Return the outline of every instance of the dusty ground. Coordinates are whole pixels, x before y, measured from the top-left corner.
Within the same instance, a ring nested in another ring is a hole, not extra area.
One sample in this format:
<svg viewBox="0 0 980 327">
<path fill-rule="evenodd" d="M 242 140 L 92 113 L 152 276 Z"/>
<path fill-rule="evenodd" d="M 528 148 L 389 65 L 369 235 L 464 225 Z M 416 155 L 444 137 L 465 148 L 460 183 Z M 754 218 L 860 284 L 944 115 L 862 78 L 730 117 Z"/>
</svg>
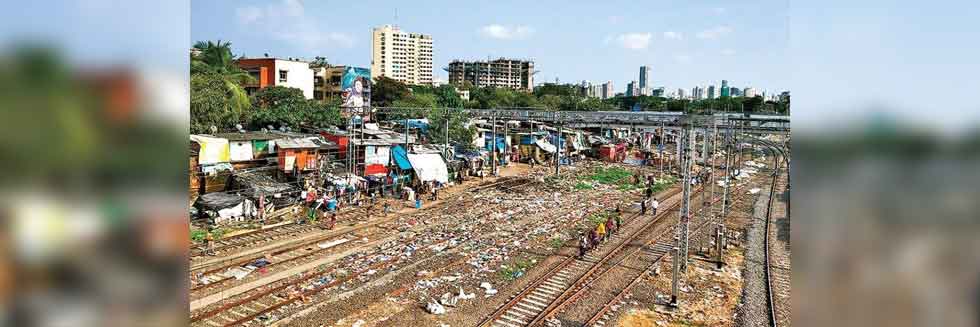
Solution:
<svg viewBox="0 0 980 327">
<path fill-rule="evenodd" d="M 679 286 L 679 306 L 675 308 L 669 305 L 670 299 L 673 262 L 669 256 L 659 264 L 656 274 L 650 275 L 636 287 L 615 319 L 615 323 L 606 325 L 626 326 L 734 326 L 744 285 L 743 268 L 746 264 L 744 243 L 745 231 L 752 221 L 755 205 L 768 194 L 763 191 L 754 196 L 748 195 L 734 202 L 726 223 L 727 228 L 738 238 L 731 241 L 730 246 L 724 253 L 725 266 L 719 271 L 713 259 L 699 254 L 692 254 L 688 272 L 682 276 Z M 753 177 L 753 184 L 760 188 L 766 181 L 765 176 L 758 175 Z M 703 240 L 695 238 L 691 241 L 693 252 L 695 245 L 702 242 L 707 246 L 710 242 L 705 235 Z"/>
<path fill-rule="evenodd" d="M 281 321 L 279 325 L 322 326 L 437 326 L 444 324 L 452 326 L 470 326 L 488 314 L 515 292 L 559 261 L 561 256 L 575 251 L 571 237 L 565 233 L 554 233 L 555 227 L 580 222 L 586 208 L 595 208 L 598 202 L 606 202 L 609 209 L 618 197 L 608 197 L 615 192 L 593 190 L 586 192 L 573 192 L 562 196 L 574 196 L 576 200 L 567 200 L 578 209 L 516 211 L 488 234 L 464 247 L 422 260 L 416 259 L 409 265 L 378 279 L 383 283 L 357 288 L 361 292 L 347 296 L 343 293 L 324 296 L 323 303 L 315 306 L 309 306 L 289 319 Z M 458 294 L 461 286 L 465 293 L 473 293 L 477 299 L 461 301 L 445 315 L 433 315 L 424 310 L 423 305 L 445 293 Z M 503 250 L 502 257 L 489 261 L 489 271 L 477 269 L 468 262 L 474 257 L 486 253 L 487 246 Z M 529 266 L 522 277 L 514 279 L 504 277 L 500 272 L 505 266 L 512 266 L 521 261 Z M 480 282 L 489 282 L 499 292 L 487 298 L 479 286 Z M 513 192 L 513 202 L 526 202 L 541 195 L 525 195 L 520 192 Z M 433 287 L 419 287 L 418 282 L 441 281 Z M 571 211 L 557 217 L 552 212 Z M 524 230 L 512 228 L 515 226 L 525 226 Z M 522 238 L 513 238 L 528 233 Z"/>
</svg>

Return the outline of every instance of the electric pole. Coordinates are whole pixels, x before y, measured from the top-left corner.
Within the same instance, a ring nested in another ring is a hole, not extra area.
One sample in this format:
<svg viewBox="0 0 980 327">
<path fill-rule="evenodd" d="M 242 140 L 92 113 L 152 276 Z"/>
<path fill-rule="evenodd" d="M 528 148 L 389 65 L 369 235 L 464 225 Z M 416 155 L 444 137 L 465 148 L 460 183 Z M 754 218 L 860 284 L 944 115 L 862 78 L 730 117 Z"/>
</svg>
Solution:
<svg viewBox="0 0 980 327">
<path fill-rule="evenodd" d="M 496 135 L 496 112 L 492 116 L 492 152 L 491 156 L 492 160 L 492 174 L 497 177 L 497 158 Z"/>
<path fill-rule="evenodd" d="M 680 170 L 682 178 L 681 182 L 683 186 L 682 202 L 680 209 L 678 224 L 675 239 L 677 243 L 674 248 L 671 305 L 677 306 L 678 287 L 680 276 L 682 270 L 686 271 L 688 226 L 689 216 L 689 208 L 690 196 L 692 191 L 690 165 L 693 161 L 691 155 L 692 151 L 691 141 L 693 132 L 689 128 L 690 121 L 684 121 L 681 126 L 680 134 L 678 155 L 681 161 Z"/>
</svg>

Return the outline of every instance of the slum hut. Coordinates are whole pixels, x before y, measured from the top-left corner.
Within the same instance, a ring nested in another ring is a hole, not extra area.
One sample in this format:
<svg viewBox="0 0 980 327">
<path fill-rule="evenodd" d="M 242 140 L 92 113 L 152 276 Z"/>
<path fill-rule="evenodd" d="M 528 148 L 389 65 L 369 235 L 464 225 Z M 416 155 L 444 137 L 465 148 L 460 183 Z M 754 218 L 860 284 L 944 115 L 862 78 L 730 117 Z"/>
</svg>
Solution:
<svg viewBox="0 0 980 327">
<path fill-rule="evenodd" d="M 465 176 L 478 176 L 483 169 L 485 164 L 484 158 L 486 158 L 489 152 L 478 148 L 476 149 L 469 149 L 461 146 L 457 146 L 454 152 L 454 161 L 458 167 L 454 168 L 453 172 L 461 170 L 463 171 Z"/>
<path fill-rule="evenodd" d="M 220 133 L 215 136 L 229 140 L 230 161 L 235 169 L 241 169 L 258 167 L 270 164 L 270 158 L 275 158 L 275 144 L 274 140 L 282 137 L 281 135 L 274 133 L 259 131 L 246 131 L 248 132 L 226 133 Z"/>
<path fill-rule="evenodd" d="M 327 129 L 319 131 L 319 135 L 325 139 L 337 145 L 337 159 L 345 159 L 348 150 L 350 137 L 349 133 L 345 131 L 340 130 L 336 129 Z"/>
<path fill-rule="evenodd" d="M 193 219 L 198 220 L 209 220 L 206 224 L 217 225 L 227 225 L 246 221 L 256 215 L 256 207 L 254 202 L 240 195 L 224 192 L 216 192 L 202 195 L 197 199 L 194 206 L 199 214 Z"/>
<path fill-rule="evenodd" d="M 307 138 L 283 138 L 274 140 L 277 147 L 278 161 L 279 170 L 290 175 L 298 175 L 305 171 L 312 171 L 318 168 L 317 156 L 320 145 Z"/>
<path fill-rule="evenodd" d="M 447 184 L 449 180 L 448 169 L 446 164 L 441 154 L 437 153 L 408 153 L 407 157 L 419 181 L 424 182 L 435 181 L 443 184 Z"/>
<path fill-rule="evenodd" d="M 383 188 L 383 192 L 392 191 L 391 194 L 396 194 L 400 197 L 400 190 L 405 186 L 410 185 L 413 171 L 411 163 L 408 158 L 406 149 L 401 145 L 395 145 L 391 147 L 391 158 L 394 163 L 390 167 L 386 184 L 387 188 Z"/>
<path fill-rule="evenodd" d="M 273 175 L 274 171 L 264 168 L 256 168 L 258 169 L 240 170 L 236 171 L 232 179 L 232 188 L 238 190 L 242 190 L 241 194 L 245 196 L 254 202 L 260 210 L 264 212 L 263 216 L 267 219 L 275 217 L 280 209 L 289 207 L 297 202 L 297 198 L 300 188 L 294 184 L 287 183 L 276 181 Z"/>
<path fill-rule="evenodd" d="M 208 135 L 190 135 L 190 142 L 189 144 L 190 152 L 195 154 L 192 158 L 191 169 L 192 171 L 191 178 L 196 180 L 196 190 L 197 194 L 222 191 L 226 189 L 228 180 L 233 168 L 230 163 L 229 144 L 227 139 L 219 138 Z"/>
<path fill-rule="evenodd" d="M 548 161 L 549 156 L 555 151 L 555 147 L 545 140 L 544 141 L 545 132 L 526 132 L 522 133 L 517 133 L 519 140 L 518 148 L 520 161 L 529 163 L 532 159 L 538 164 L 542 164 Z"/>
</svg>

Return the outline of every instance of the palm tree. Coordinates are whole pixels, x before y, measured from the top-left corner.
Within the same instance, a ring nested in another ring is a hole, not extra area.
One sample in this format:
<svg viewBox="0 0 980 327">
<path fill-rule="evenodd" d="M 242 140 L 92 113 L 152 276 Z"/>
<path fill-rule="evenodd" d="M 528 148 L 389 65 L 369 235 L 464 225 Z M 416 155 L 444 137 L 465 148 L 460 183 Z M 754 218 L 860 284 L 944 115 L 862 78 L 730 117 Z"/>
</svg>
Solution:
<svg viewBox="0 0 980 327">
<path fill-rule="evenodd" d="M 191 56 L 191 74 L 214 74 L 220 76 L 224 83 L 229 102 L 227 103 L 230 110 L 239 116 L 251 106 L 248 96 L 243 85 L 256 82 L 254 78 L 245 71 L 238 67 L 231 51 L 231 43 L 219 41 L 215 42 L 209 41 L 197 41 L 193 47 L 198 51 Z"/>
</svg>

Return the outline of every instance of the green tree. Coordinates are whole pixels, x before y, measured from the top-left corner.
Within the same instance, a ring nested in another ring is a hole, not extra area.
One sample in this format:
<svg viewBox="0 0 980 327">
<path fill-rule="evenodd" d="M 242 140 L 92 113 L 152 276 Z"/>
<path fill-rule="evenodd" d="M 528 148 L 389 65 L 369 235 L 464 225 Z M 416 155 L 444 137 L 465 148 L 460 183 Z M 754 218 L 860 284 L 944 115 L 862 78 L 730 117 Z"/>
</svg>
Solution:
<svg viewBox="0 0 980 327">
<path fill-rule="evenodd" d="M 344 120 L 339 111 L 339 102 L 323 103 L 305 98 L 301 90 L 282 86 L 272 86 L 261 89 L 253 96 L 252 101 L 254 108 L 249 118 L 250 126 L 257 129 L 271 125 L 275 128 L 282 126 L 322 128 L 344 124 Z"/>
<path fill-rule="evenodd" d="M 313 61 L 310 62 L 310 68 L 321 68 L 329 66 L 329 64 L 326 58 L 321 56 L 316 56 Z"/>
<path fill-rule="evenodd" d="M 460 110 L 451 108 L 438 108 L 431 111 L 428 116 L 430 124 L 429 133 L 432 142 L 437 143 L 445 143 L 446 139 L 446 122 L 449 121 L 449 139 L 450 143 L 461 145 L 468 148 L 471 147 L 473 137 L 475 136 L 475 127 L 471 126 L 467 128 L 463 126 L 469 121 L 469 117 Z"/>
<path fill-rule="evenodd" d="M 201 52 L 196 55 L 191 55 L 191 75 L 209 74 L 218 76 L 222 82 L 228 96 L 220 98 L 227 104 L 220 106 L 232 111 L 239 116 L 249 109 L 250 105 L 249 99 L 243 85 L 254 83 L 254 79 L 246 72 L 237 66 L 231 50 L 231 42 L 197 41 L 193 47 Z"/>
<path fill-rule="evenodd" d="M 745 112 L 760 112 L 765 111 L 763 105 L 764 102 L 761 96 L 754 96 L 756 97 L 749 98 L 743 101 L 742 103 Z"/>
<path fill-rule="evenodd" d="M 545 95 L 566 96 L 580 96 L 580 90 L 579 86 L 567 84 L 553 84 L 549 83 L 534 88 L 533 94 L 537 97 L 541 97 Z"/>
<path fill-rule="evenodd" d="M 236 95 L 227 87 L 226 80 L 219 75 L 211 73 L 200 73 L 191 75 L 190 88 L 190 133 L 210 133 L 210 126 L 214 126 L 220 129 L 227 129 L 242 121 L 246 113 L 232 108 Z"/>
<path fill-rule="evenodd" d="M 382 76 L 376 78 L 371 90 L 371 96 L 372 106 L 381 107 L 386 107 L 393 106 L 396 101 L 404 99 L 410 96 L 410 89 L 405 84 L 390 78 Z"/>
</svg>

